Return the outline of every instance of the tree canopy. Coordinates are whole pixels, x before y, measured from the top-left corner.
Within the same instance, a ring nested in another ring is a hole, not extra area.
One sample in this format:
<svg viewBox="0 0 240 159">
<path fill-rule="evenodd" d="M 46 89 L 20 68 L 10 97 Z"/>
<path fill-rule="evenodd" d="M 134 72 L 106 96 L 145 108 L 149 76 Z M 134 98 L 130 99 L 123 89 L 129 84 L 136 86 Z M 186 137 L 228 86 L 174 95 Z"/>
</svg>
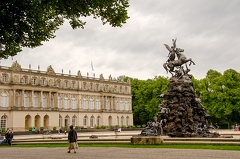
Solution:
<svg viewBox="0 0 240 159">
<path fill-rule="evenodd" d="M 203 106 L 205 106 L 206 109 L 209 114 L 219 122 L 220 121 L 226 121 L 228 124 L 229 129 L 232 123 L 239 123 L 240 113 L 240 75 L 237 71 L 232 69 L 227 69 L 222 75 L 221 73 L 214 70 L 208 70 L 206 78 L 202 79 L 197 82 L 194 82 L 195 89 L 197 94 L 201 98 Z"/>
<path fill-rule="evenodd" d="M 167 89 L 168 79 L 163 77 L 155 77 L 154 79 L 142 80 L 134 79 L 131 81 L 132 97 L 132 104 L 134 116 L 134 124 L 137 125 L 142 125 L 153 119 L 157 114 L 158 110 L 158 106 L 161 102 L 159 97 L 161 93 L 162 94 L 166 93 Z"/>
<path fill-rule="evenodd" d="M 79 18 L 86 17 L 90 16 L 94 18 L 100 18 L 103 24 L 109 23 L 112 27 L 121 27 L 126 21 L 129 18 L 127 14 L 127 9 L 129 6 L 128 0 L 1 0 L 0 7 L 0 58 L 8 58 L 8 56 L 13 56 L 21 51 L 22 47 L 26 47 L 33 48 L 42 45 L 42 41 L 43 42 L 55 37 L 54 33 L 64 22 L 64 20 L 68 20 L 73 29 L 80 28 L 84 28 L 85 22 Z"/>
</svg>

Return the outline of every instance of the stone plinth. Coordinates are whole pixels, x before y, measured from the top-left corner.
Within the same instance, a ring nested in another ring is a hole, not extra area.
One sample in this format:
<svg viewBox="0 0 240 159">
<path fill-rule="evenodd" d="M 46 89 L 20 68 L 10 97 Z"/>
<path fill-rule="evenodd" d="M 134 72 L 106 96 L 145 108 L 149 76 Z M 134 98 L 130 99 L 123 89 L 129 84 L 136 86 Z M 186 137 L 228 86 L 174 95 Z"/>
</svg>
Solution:
<svg viewBox="0 0 240 159">
<path fill-rule="evenodd" d="M 163 142 L 163 138 L 160 136 L 132 136 L 131 139 L 131 143 L 134 144 L 147 144 L 151 145 L 158 144 L 162 144 Z"/>
</svg>

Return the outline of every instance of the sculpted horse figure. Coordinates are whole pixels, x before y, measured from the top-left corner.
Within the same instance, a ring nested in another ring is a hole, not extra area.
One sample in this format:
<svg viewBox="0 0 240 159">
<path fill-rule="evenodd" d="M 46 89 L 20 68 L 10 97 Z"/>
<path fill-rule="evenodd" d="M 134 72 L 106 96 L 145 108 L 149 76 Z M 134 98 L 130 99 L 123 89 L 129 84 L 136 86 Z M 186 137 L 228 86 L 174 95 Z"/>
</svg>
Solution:
<svg viewBox="0 0 240 159">
<path fill-rule="evenodd" d="M 171 46 L 171 48 L 166 44 L 164 44 L 169 51 L 170 51 L 169 56 L 170 54 L 169 58 L 166 63 L 163 64 L 163 66 L 167 72 L 169 72 L 173 75 L 172 73 L 175 72 L 174 69 L 175 67 L 179 67 L 179 69 L 182 65 L 188 63 L 186 62 L 190 62 L 189 67 L 191 64 L 195 65 L 195 64 L 192 60 L 191 58 L 187 58 L 182 52 L 184 52 L 184 49 L 179 48 L 173 49 Z M 174 57 L 175 53 L 177 57 L 177 60 L 175 60 L 175 55 Z"/>
</svg>

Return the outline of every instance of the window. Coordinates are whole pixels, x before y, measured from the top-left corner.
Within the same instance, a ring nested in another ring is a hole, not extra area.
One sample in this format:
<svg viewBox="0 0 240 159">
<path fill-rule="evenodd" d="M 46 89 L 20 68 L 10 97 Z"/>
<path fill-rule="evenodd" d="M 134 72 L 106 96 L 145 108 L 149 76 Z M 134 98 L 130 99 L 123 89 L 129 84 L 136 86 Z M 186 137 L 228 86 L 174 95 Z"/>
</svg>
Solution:
<svg viewBox="0 0 240 159">
<path fill-rule="evenodd" d="M 129 109 L 129 104 L 126 100 L 125 105 L 125 110 L 128 111 Z"/>
<path fill-rule="evenodd" d="M 121 126 L 124 126 L 124 117 L 121 117 Z"/>
<path fill-rule="evenodd" d="M 87 109 L 87 102 L 85 97 L 83 100 L 83 109 Z"/>
<path fill-rule="evenodd" d="M 83 126 L 86 127 L 87 127 L 87 116 L 84 116 L 83 121 Z"/>
<path fill-rule="evenodd" d="M 126 125 L 128 128 L 129 124 L 129 117 L 127 115 L 126 121 Z"/>
<path fill-rule="evenodd" d="M 45 95 L 43 95 L 42 98 L 42 107 L 47 107 L 47 99 Z"/>
<path fill-rule="evenodd" d="M 91 97 L 90 102 L 90 109 L 94 109 L 94 101 Z"/>
<path fill-rule="evenodd" d="M 8 75 L 4 74 L 2 76 L 2 82 L 5 83 L 7 82 L 7 76 Z"/>
<path fill-rule="evenodd" d="M 44 87 L 45 83 L 45 78 L 43 78 L 42 80 L 42 84 Z"/>
<path fill-rule="evenodd" d="M 73 116 L 72 119 L 72 125 L 75 126 L 76 126 L 76 120 L 77 122 L 76 117 L 77 116 Z"/>
<path fill-rule="evenodd" d="M 62 117 L 63 116 L 59 115 L 59 127 L 62 127 Z"/>
<path fill-rule="evenodd" d="M 97 120 L 97 126 L 100 126 L 100 117 L 98 115 Z"/>
<path fill-rule="evenodd" d="M 69 116 L 67 116 L 66 115 L 65 120 L 64 126 L 69 126 Z"/>
<path fill-rule="evenodd" d="M 72 109 L 76 109 L 77 108 L 76 105 L 76 99 L 74 98 L 72 98 Z"/>
<path fill-rule="evenodd" d="M 122 85 L 120 88 L 120 93 L 122 93 Z"/>
<path fill-rule="evenodd" d="M 123 102 L 121 100 L 119 103 L 120 110 L 123 110 Z"/>
<path fill-rule="evenodd" d="M 90 90 L 94 89 L 93 88 L 93 84 L 91 82 L 90 84 Z"/>
<path fill-rule="evenodd" d="M 90 119 L 90 127 L 93 128 L 94 123 L 94 119 L 93 115 Z"/>
<path fill-rule="evenodd" d="M 64 108 L 67 109 L 68 109 L 68 98 L 66 96 L 64 99 Z"/>
<path fill-rule="evenodd" d="M 24 107 L 28 107 L 28 100 L 29 102 L 28 96 L 25 92 L 24 95 Z"/>
<path fill-rule="evenodd" d="M 96 99 L 96 109 L 99 110 L 100 110 L 100 103 L 99 99 Z"/>
<path fill-rule="evenodd" d="M 106 103 L 106 109 L 109 110 L 110 108 L 110 102 L 107 98 Z"/>
<path fill-rule="evenodd" d="M 35 78 L 33 78 L 33 85 L 36 85 L 37 83 L 37 79 Z"/>
<path fill-rule="evenodd" d="M 7 124 L 7 119 L 6 115 L 3 115 L 1 118 L 1 126 L 0 124 L 1 128 L 5 128 L 6 130 L 7 127 L 6 122 Z"/>
<path fill-rule="evenodd" d="M 62 98 L 58 97 L 58 108 L 61 108 L 61 99 Z"/>
<path fill-rule="evenodd" d="M 99 84 L 96 84 L 96 91 L 99 91 Z"/>
<path fill-rule="evenodd" d="M 23 82 L 24 84 L 28 84 L 28 77 L 26 76 L 23 77 Z"/>
<path fill-rule="evenodd" d="M 72 88 L 75 89 L 76 85 L 75 87 L 75 82 L 72 82 Z"/>
<path fill-rule="evenodd" d="M 83 86 L 83 90 L 86 90 L 86 83 L 84 81 Z"/>
<path fill-rule="evenodd" d="M 65 81 L 65 88 L 68 88 L 68 81 Z"/>
<path fill-rule="evenodd" d="M 1 96 L 1 106 L 4 107 L 8 107 L 8 97 L 6 93 L 2 93 Z"/>
<path fill-rule="evenodd" d="M 59 79 L 57 82 L 57 87 L 61 87 L 61 81 Z"/>
<path fill-rule="evenodd" d="M 34 108 L 38 107 L 38 97 L 35 93 L 34 95 L 33 100 L 33 107 L 36 107 Z"/>
</svg>

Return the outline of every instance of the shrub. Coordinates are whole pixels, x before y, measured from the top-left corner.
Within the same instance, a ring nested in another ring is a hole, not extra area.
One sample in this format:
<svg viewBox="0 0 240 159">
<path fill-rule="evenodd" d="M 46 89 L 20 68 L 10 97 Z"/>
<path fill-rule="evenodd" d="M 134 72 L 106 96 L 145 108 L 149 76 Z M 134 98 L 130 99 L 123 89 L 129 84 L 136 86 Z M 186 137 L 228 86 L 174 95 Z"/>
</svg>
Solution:
<svg viewBox="0 0 240 159">
<path fill-rule="evenodd" d="M 75 126 L 75 128 L 77 131 L 80 127 L 79 126 Z"/>
<path fill-rule="evenodd" d="M 56 131 L 56 127 L 53 127 L 53 130 Z"/>
<path fill-rule="evenodd" d="M 108 127 L 106 126 L 102 126 L 102 129 L 106 129 Z"/>
<path fill-rule="evenodd" d="M 44 129 L 44 127 L 40 127 L 40 131 L 43 131 Z"/>
</svg>

